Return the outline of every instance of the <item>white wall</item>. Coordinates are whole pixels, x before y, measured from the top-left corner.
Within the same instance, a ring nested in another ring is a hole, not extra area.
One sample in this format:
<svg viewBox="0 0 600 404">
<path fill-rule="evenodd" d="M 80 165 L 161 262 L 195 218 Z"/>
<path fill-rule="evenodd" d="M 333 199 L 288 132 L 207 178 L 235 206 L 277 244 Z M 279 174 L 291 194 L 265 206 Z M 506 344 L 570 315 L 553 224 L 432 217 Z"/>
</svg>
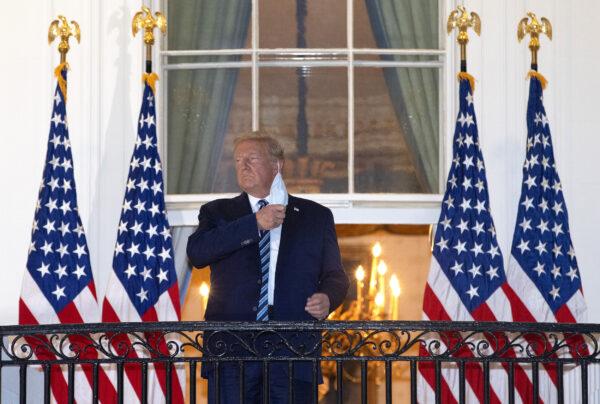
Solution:
<svg viewBox="0 0 600 404">
<path fill-rule="evenodd" d="M 525 150 L 526 133 L 525 114 L 529 87 L 525 78 L 530 61 L 530 54 L 525 39 L 522 44 L 517 42 L 516 31 L 517 24 L 527 11 L 534 11 L 539 17 L 545 16 L 552 22 L 554 30 L 553 42 L 543 36 L 539 60 L 539 70 L 549 81 L 544 100 L 552 131 L 556 158 L 570 217 L 571 233 L 581 272 L 588 308 L 589 322 L 600 322 L 600 313 L 593 309 L 600 306 L 600 295 L 594 293 L 600 282 L 598 267 L 597 248 L 600 238 L 596 230 L 600 225 L 600 208 L 597 202 L 600 197 L 600 181 L 597 177 L 600 167 L 598 155 L 600 148 L 600 119 L 598 97 L 600 89 L 600 76 L 596 73 L 600 68 L 600 56 L 597 52 L 594 16 L 600 11 L 600 2 L 590 0 L 573 2 L 538 0 L 533 1 L 513 0 L 475 0 L 466 2 L 467 7 L 478 12 L 482 19 L 482 36 L 473 40 L 469 50 L 470 71 L 478 79 L 475 97 L 482 146 L 486 163 L 492 208 L 502 250 L 508 260 L 516 218 Z"/>
<path fill-rule="evenodd" d="M 0 324 L 12 324 L 17 322 L 17 305 L 30 235 L 30 228 L 46 147 L 53 87 L 52 70 L 59 60 L 55 45 L 47 46 L 46 38 L 49 22 L 60 13 L 79 22 L 82 29 L 82 44 L 73 46 L 68 58 L 70 65 L 68 111 L 80 210 L 87 233 L 96 282 L 102 296 L 111 264 L 112 252 L 129 159 L 133 144 L 141 91 L 142 52 L 140 38 L 132 39 L 130 25 L 132 14 L 142 5 L 140 0 L 104 0 L 100 1 L 60 0 L 33 2 L 4 0 L 2 9 L 7 17 L 0 26 L 0 48 L 3 52 L 3 61 L 0 65 L 0 115 L 2 130 L 0 148 L 0 219 L 4 229 L 0 234 L 1 279 L 0 286 Z M 539 69 L 550 81 L 545 100 L 554 136 L 555 150 L 570 214 L 570 223 L 590 311 L 590 322 L 600 322 L 600 295 L 592 293 L 600 281 L 600 271 L 596 271 L 595 253 L 600 237 L 594 230 L 600 226 L 600 216 L 596 202 L 600 197 L 600 181 L 596 179 L 600 161 L 596 156 L 600 146 L 600 104 L 595 100 L 600 91 L 600 57 L 597 51 L 594 16 L 600 12 L 600 3 L 594 0 L 571 2 L 556 0 L 474 0 L 465 2 L 468 8 L 477 11 L 483 20 L 482 38 L 473 37 L 469 49 L 469 71 L 478 78 L 475 95 L 482 146 L 486 160 L 493 211 L 502 249 L 508 258 L 520 188 L 522 162 L 525 150 L 525 112 L 528 83 L 524 80 L 530 59 L 526 44 L 517 44 L 516 24 L 528 9 L 551 19 L 555 30 L 555 41 L 542 40 Z"/>
<path fill-rule="evenodd" d="M 92 265 L 99 293 L 103 294 L 111 266 L 113 249 L 129 160 L 133 147 L 141 93 L 142 54 L 140 37 L 133 39 L 131 35 L 131 17 L 140 8 L 140 0 L 105 0 L 99 1 L 57 0 L 40 2 L 12 1 L 2 7 L 9 17 L 0 28 L 0 42 L 4 55 L 0 68 L 2 87 L 0 102 L 2 125 L 0 156 L 0 187 L 3 191 L 0 203 L 0 219 L 5 229 L 0 237 L 0 255 L 3 264 L 0 286 L 0 325 L 17 323 L 17 307 L 22 276 L 25 266 L 37 192 L 41 179 L 48 135 L 52 93 L 55 85 L 53 71 L 59 60 L 56 41 L 49 47 L 47 43 L 47 31 L 50 22 L 60 13 L 81 26 L 81 44 L 72 43 L 67 59 L 70 65 L 68 96 L 68 117 L 74 160 L 79 207 L 88 240 Z"/>
</svg>

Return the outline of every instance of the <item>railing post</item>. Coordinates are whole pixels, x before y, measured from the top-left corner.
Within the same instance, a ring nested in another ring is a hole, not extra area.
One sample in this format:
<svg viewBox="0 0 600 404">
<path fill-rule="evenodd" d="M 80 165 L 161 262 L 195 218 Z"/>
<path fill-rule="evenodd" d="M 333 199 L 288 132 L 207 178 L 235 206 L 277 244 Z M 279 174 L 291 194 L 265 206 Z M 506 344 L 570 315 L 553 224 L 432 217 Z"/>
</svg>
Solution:
<svg viewBox="0 0 600 404">
<path fill-rule="evenodd" d="M 312 369 L 313 383 L 313 404 L 318 404 L 318 369 L 319 363 L 315 360 L 312 361 L 312 365 L 313 371 Z"/>
<path fill-rule="evenodd" d="M 411 360 L 410 363 L 410 374 L 411 396 L 411 404 L 417 404 L 417 363 L 415 360 Z"/>
<path fill-rule="evenodd" d="M 219 361 L 215 361 L 214 363 L 213 361 L 214 367 L 214 379 L 215 387 L 214 385 L 215 395 L 215 402 L 216 404 L 220 404 L 220 391 L 221 387 L 220 378 L 220 363 Z"/>
<path fill-rule="evenodd" d="M 588 362 L 584 360 L 581 364 L 581 384 L 582 400 L 582 404 L 587 404 L 588 402 Z"/>
<path fill-rule="evenodd" d="M 515 400 L 515 395 L 514 374 L 514 369 L 515 363 L 513 362 L 509 362 L 508 365 L 508 396 L 509 404 L 514 404 Z"/>
<path fill-rule="evenodd" d="M 269 387 L 269 373 L 270 369 L 269 368 L 269 362 L 265 361 L 262 362 L 263 368 L 263 387 L 262 385 L 263 391 L 263 404 L 269 404 L 269 392 L 270 394 Z"/>
<path fill-rule="evenodd" d="M 239 364 L 239 397 L 240 395 L 239 400 L 240 404 L 244 404 L 245 402 L 245 365 L 244 361 L 240 361 Z"/>
<path fill-rule="evenodd" d="M 190 387 L 189 385 L 190 404 L 196 404 L 196 370 L 197 362 L 192 360 L 189 364 L 189 373 Z"/>
<path fill-rule="evenodd" d="M 167 404 L 170 404 L 172 400 L 172 364 L 169 360 L 164 363 L 165 368 L 166 388 L 166 400 Z"/>
<path fill-rule="evenodd" d="M 99 375 L 99 364 L 95 362 L 92 366 L 92 403 L 94 404 L 98 404 L 99 398 L 98 393 L 99 395 L 99 384 L 98 386 L 99 380 L 98 381 Z"/>
<path fill-rule="evenodd" d="M 336 372 L 337 394 L 337 404 L 343 404 L 343 363 L 341 360 L 337 360 L 336 363 Z"/>
<path fill-rule="evenodd" d="M 146 362 L 142 362 L 141 367 L 141 404 L 147 404 L 148 400 L 148 363 Z"/>
<path fill-rule="evenodd" d="M 44 377 L 44 404 L 50 404 L 51 400 L 51 376 L 52 366 L 48 364 L 43 365 Z"/>
<path fill-rule="evenodd" d="M 459 368 L 459 404 L 465 404 L 466 400 L 466 395 L 465 374 L 465 362 L 461 360 L 458 364 Z"/>
<path fill-rule="evenodd" d="M 27 388 L 27 366 L 28 365 L 24 364 L 19 366 L 19 380 L 20 392 L 19 396 L 20 402 L 22 404 L 26 404 L 27 400 L 26 392 Z"/>
<path fill-rule="evenodd" d="M 559 361 L 557 363 L 557 402 L 559 404 L 564 404 L 564 366 L 563 362 Z"/>
<path fill-rule="evenodd" d="M 75 364 L 70 362 L 67 366 L 68 380 L 68 403 L 70 404 L 74 404 L 75 400 Z"/>
<path fill-rule="evenodd" d="M 292 361 L 288 361 L 288 402 L 289 404 L 293 404 L 294 402 L 294 390 L 293 385 L 294 387 L 294 366 Z"/>
<path fill-rule="evenodd" d="M 538 404 L 539 400 L 539 363 L 535 362 L 532 362 L 532 380 L 533 392 L 532 403 L 534 404 Z"/>
<path fill-rule="evenodd" d="M 361 364 L 361 403 L 363 404 L 367 404 L 368 400 L 368 392 L 367 387 L 368 383 L 367 376 L 368 378 L 367 367 L 367 362 L 363 359 L 360 364 Z"/>
<path fill-rule="evenodd" d="M 118 404 L 123 404 L 124 398 L 124 366 L 123 362 L 118 362 L 117 365 L 117 400 Z"/>
<path fill-rule="evenodd" d="M 386 359 L 385 364 L 386 394 L 386 404 L 391 404 L 392 402 L 392 364 L 391 360 L 387 360 Z"/>
<path fill-rule="evenodd" d="M 440 360 L 436 360 L 434 363 L 435 371 L 435 403 L 437 404 L 441 404 L 442 402 L 441 386 L 442 384 L 441 364 Z"/>
</svg>

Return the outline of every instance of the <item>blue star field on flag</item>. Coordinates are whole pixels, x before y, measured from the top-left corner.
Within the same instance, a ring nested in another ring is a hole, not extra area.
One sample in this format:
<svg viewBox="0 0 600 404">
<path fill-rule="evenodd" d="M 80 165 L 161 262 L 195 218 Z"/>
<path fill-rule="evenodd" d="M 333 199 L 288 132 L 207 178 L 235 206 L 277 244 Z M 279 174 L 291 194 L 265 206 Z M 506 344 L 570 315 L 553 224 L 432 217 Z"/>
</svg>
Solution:
<svg viewBox="0 0 600 404">
<path fill-rule="evenodd" d="M 470 80 L 460 79 L 460 104 L 453 141 L 453 162 L 449 173 L 439 221 L 436 230 L 433 252 L 435 258 L 463 303 L 471 312 L 487 300 L 490 295 L 506 281 L 502 255 L 498 245 L 493 220 L 491 216 L 485 167 L 479 141 Z"/>
<path fill-rule="evenodd" d="M 33 222 L 31 240 L 27 262 L 27 269 L 54 310 L 58 314 L 93 280 L 87 244 L 81 220 L 78 213 L 73 162 L 67 122 L 65 98 L 59 85 L 57 85 L 54 97 L 46 159 Z M 66 69 L 61 74 L 66 84 Z"/>
<path fill-rule="evenodd" d="M 143 95 L 143 101 L 139 117 L 138 132 L 133 155 L 131 161 L 119 226 L 113 261 L 113 268 L 141 318 L 177 280 L 174 263 L 172 240 L 165 208 L 162 168 L 157 146 L 154 96 L 151 87 L 146 83 Z"/>
<path fill-rule="evenodd" d="M 535 77 L 531 77 L 527 116 L 527 148 L 525 162 L 523 169 L 523 181 L 511 253 L 514 258 L 536 286 L 554 313 L 574 295 L 581 287 L 581 281 L 569 230 L 568 215 L 554 156 L 549 124 L 543 103 L 543 91 L 541 82 Z"/>
</svg>

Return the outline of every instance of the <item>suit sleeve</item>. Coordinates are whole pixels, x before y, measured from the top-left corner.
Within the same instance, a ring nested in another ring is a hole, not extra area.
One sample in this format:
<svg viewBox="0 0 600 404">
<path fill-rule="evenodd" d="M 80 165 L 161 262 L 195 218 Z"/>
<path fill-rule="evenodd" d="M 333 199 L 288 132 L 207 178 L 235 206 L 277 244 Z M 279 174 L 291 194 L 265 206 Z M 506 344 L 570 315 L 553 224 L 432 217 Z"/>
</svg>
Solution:
<svg viewBox="0 0 600 404">
<path fill-rule="evenodd" d="M 255 214 L 249 214 L 230 222 L 220 222 L 212 210 L 210 205 L 203 205 L 200 210 L 199 217 L 199 224 L 197 230 L 189 237 L 187 245 L 187 254 L 190 261 L 194 267 L 201 268 L 211 264 L 220 260 L 239 249 L 253 243 L 258 242 L 259 238 L 258 228 Z"/>
<path fill-rule="evenodd" d="M 326 220 L 323 243 L 323 258 L 321 270 L 320 284 L 319 291 L 326 294 L 329 298 L 330 302 L 330 311 L 334 311 L 337 307 L 341 305 L 346 296 L 349 285 L 349 280 L 343 268 L 334 224 L 333 216 L 330 210 L 327 210 Z"/>
</svg>

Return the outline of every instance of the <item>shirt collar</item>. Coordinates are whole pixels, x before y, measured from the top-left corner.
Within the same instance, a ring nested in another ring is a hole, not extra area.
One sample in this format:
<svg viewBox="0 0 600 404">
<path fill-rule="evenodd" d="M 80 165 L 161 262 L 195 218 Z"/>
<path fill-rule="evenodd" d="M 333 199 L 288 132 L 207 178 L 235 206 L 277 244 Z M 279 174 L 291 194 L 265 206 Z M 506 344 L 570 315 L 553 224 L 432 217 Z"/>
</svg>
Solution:
<svg viewBox="0 0 600 404">
<path fill-rule="evenodd" d="M 257 198 L 247 193 L 249 202 L 253 210 L 257 210 L 258 208 L 258 202 L 263 199 L 267 201 L 270 205 L 271 201 L 271 195 L 266 196 L 268 197 L 262 198 Z"/>
</svg>

